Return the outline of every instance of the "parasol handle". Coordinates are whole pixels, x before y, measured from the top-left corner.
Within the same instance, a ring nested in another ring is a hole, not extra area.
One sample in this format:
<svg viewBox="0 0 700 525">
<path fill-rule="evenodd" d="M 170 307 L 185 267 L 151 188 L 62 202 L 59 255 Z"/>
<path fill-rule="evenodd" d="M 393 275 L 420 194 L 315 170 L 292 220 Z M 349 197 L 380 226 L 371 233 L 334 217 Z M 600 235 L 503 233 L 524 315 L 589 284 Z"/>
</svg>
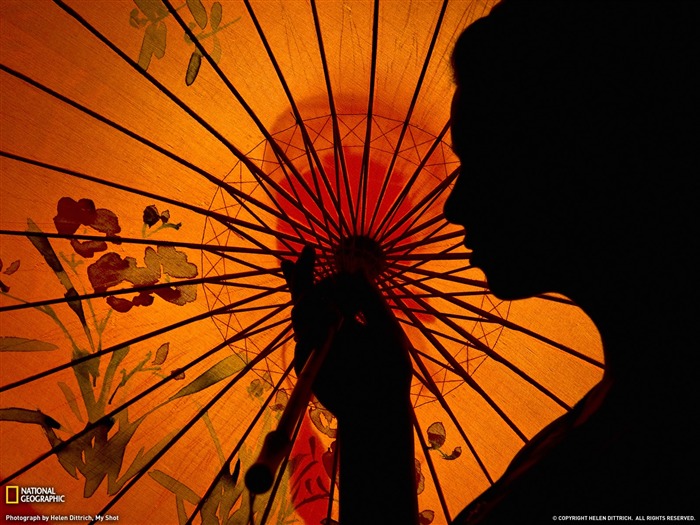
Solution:
<svg viewBox="0 0 700 525">
<path fill-rule="evenodd" d="M 272 486 L 275 475 L 282 461 L 288 454 L 292 445 L 292 436 L 300 419 L 304 414 L 312 394 L 312 386 L 319 371 L 328 353 L 334 338 L 342 324 L 342 317 L 339 322 L 330 328 L 322 346 L 312 351 L 299 376 L 280 419 L 277 428 L 266 436 L 258 459 L 248 470 L 245 477 L 245 482 L 249 491 L 254 494 L 261 494 L 267 492 Z"/>
</svg>

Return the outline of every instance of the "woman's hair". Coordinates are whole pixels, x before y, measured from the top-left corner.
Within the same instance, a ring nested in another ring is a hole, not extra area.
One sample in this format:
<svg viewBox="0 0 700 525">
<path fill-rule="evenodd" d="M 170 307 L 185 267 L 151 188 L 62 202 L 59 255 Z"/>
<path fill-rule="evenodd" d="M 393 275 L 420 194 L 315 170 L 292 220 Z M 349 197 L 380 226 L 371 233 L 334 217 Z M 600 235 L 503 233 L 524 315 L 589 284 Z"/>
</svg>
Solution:
<svg viewBox="0 0 700 525">
<path fill-rule="evenodd" d="M 542 162 L 567 167 L 553 173 L 580 187 L 583 194 L 619 212 L 620 217 L 632 214 L 642 230 L 658 225 L 670 232 L 681 231 L 681 237 L 686 237 L 698 195 L 698 93 L 700 2 L 607 2 L 504 0 L 490 15 L 475 22 L 459 37 L 452 58 L 455 80 L 460 91 L 460 101 L 453 110 L 453 141 L 458 152 L 469 151 L 470 118 L 489 129 L 484 132 L 507 137 L 509 143 L 502 151 L 539 151 Z M 548 181 L 547 186 L 561 185 L 561 181 Z"/>
</svg>

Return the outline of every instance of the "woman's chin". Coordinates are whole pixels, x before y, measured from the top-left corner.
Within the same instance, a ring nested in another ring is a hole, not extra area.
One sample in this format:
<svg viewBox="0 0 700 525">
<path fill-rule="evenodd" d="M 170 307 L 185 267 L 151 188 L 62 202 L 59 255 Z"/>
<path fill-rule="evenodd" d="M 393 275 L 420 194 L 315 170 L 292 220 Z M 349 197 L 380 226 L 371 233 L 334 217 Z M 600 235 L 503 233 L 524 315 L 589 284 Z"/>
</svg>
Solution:
<svg viewBox="0 0 700 525">
<path fill-rule="evenodd" d="M 485 261 L 479 262 L 477 258 L 478 264 L 473 265 L 483 270 L 490 292 L 497 298 L 503 300 L 514 300 L 528 298 L 544 293 L 546 287 L 534 276 L 528 274 L 528 272 L 523 272 L 521 268 L 510 266 L 490 264 Z"/>
</svg>

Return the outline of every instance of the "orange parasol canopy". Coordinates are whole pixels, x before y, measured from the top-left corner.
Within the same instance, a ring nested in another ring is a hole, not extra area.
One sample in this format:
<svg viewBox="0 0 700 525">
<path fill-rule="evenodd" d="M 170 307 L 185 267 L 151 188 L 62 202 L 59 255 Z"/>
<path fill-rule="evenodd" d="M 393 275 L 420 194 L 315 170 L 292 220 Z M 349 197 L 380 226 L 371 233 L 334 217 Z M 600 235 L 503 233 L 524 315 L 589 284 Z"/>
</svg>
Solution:
<svg viewBox="0 0 700 525">
<path fill-rule="evenodd" d="M 460 229 L 445 222 L 441 208 L 459 167 L 449 145 L 449 105 L 454 87 L 449 56 L 455 39 L 469 23 L 489 12 L 492 1 L 171 1 L 6 0 L 0 5 L 2 229 L 0 319 L 0 472 L 4 515 L 68 516 L 88 523 L 108 514 L 123 523 L 249 523 L 330 523 L 337 518 L 335 419 L 313 398 L 270 493 L 250 500 L 241 475 L 256 459 L 263 437 L 274 428 L 295 385 L 290 298 L 279 265 L 311 243 L 319 254 L 318 277 L 353 267 L 372 268 L 377 284 L 413 343 L 416 462 L 421 523 L 445 523 L 498 478 L 517 451 L 545 425 L 566 411 L 602 377 L 602 353 L 594 325 L 566 297 L 544 296 L 510 304 L 491 297 L 479 269 L 471 268 Z M 367 454 L 382 454 L 382 436 L 367 436 Z"/>
</svg>

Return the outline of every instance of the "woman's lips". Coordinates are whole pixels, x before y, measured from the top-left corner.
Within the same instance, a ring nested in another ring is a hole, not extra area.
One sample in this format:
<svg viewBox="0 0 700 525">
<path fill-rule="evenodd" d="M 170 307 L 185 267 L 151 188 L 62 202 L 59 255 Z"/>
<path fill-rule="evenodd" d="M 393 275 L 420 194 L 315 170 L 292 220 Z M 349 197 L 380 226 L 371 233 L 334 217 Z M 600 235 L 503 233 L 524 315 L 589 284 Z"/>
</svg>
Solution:
<svg viewBox="0 0 700 525">
<path fill-rule="evenodd" d="M 466 248 L 473 250 L 473 246 L 474 244 L 473 239 L 474 237 L 472 233 L 468 233 L 468 231 L 465 227 L 464 234 L 464 241 L 463 243 Z"/>
</svg>

